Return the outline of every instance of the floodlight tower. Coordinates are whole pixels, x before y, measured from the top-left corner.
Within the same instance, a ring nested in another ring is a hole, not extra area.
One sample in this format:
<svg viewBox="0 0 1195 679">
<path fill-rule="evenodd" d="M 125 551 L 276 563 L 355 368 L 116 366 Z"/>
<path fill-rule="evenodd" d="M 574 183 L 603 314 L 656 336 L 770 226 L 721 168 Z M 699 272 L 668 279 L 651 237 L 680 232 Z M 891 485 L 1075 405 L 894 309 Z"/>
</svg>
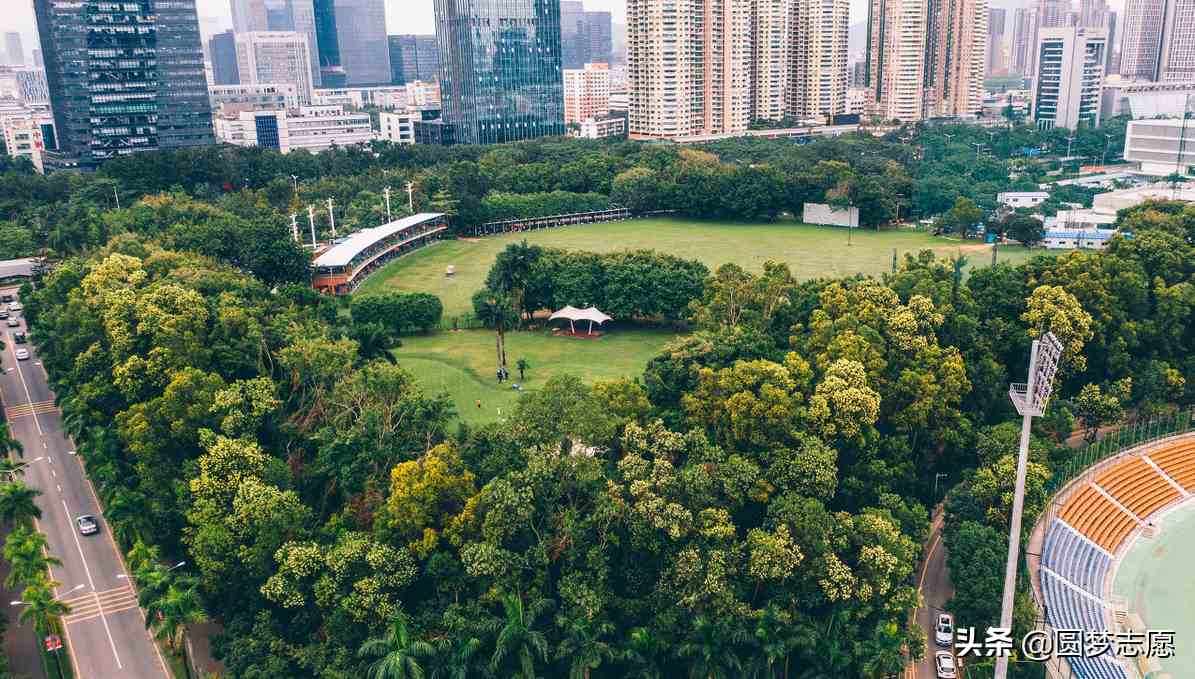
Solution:
<svg viewBox="0 0 1195 679">
<path fill-rule="evenodd" d="M 1033 342 L 1027 384 L 1015 383 L 1010 386 L 1009 394 L 1018 412 L 1023 418 L 1018 455 L 1016 483 L 1010 522 L 1008 551 L 1000 620 L 1000 628 L 1011 629 L 1016 577 L 1019 555 L 1024 496 L 1032 418 L 1044 414 L 1051 394 L 1053 381 L 1062 352 L 1062 346 L 1053 333 L 1049 332 Z M 1007 679 L 1009 656 L 1003 655 L 997 657 L 994 679 Z"/>
</svg>

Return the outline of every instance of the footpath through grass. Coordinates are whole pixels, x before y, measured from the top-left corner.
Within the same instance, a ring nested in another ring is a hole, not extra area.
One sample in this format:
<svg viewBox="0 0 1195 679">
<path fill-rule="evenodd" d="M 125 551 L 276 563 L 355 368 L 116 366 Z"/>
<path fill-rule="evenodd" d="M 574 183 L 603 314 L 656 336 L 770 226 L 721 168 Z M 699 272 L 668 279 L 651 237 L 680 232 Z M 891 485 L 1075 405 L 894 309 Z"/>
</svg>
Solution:
<svg viewBox="0 0 1195 679">
<path fill-rule="evenodd" d="M 480 288 L 497 254 L 509 244 L 525 239 L 530 243 L 573 250 L 604 252 L 626 249 L 653 249 L 680 257 L 697 259 L 713 269 L 728 261 L 757 272 L 768 259 L 786 262 L 799 279 L 846 276 L 858 273 L 877 275 L 891 270 L 894 249 L 899 257 L 929 248 L 940 257 L 950 257 L 961 251 L 969 260 L 969 266 L 987 266 L 991 260 L 991 247 L 971 241 L 951 241 L 922 232 L 854 230 L 849 248 L 845 228 L 813 226 L 790 221 L 743 224 L 655 218 L 566 227 L 467 240 L 446 241 L 396 260 L 367 280 L 356 294 L 391 290 L 433 293 L 444 302 L 446 320 L 471 312 L 471 295 Z M 1024 261 L 1032 252 L 1016 246 L 1000 248 L 1000 261 Z M 445 276 L 447 266 L 455 266 L 455 276 Z"/>
<path fill-rule="evenodd" d="M 495 378 L 496 362 L 495 333 L 485 330 L 443 332 L 425 336 L 408 336 L 403 338 L 403 346 L 393 351 L 401 367 L 412 373 L 428 394 L 448 392 L 462 421 L 471 424 L 491 421 L 507 416 L 520 394 L 511 385 L 518 382 L 527 392 L 540 387 L 554 374 L 574 374 L 586 381 L 640 376 L 649 360 L 678 335 L 672 331 L 637 328 L 622 328 L 617 326 L 596 340 L 556 336 L 545 330 L 512 332 L 506 335 L 506 350 L 511 379 L 500 387 Z M 516 364 L 521 357 L 530 364 L 525 380 L 520 380 Z"/>
</svg>

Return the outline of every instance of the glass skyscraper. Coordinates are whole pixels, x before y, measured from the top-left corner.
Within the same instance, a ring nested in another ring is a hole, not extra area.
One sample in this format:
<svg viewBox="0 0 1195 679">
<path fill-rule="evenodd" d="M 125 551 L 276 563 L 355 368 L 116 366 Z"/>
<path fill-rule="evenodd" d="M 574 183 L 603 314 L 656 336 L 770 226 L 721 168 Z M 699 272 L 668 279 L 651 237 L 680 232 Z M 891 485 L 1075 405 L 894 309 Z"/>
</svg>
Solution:
<svg viewBox="0 0 1195 679">
<path fill-rule="evenodd" d="M 432 35 L 389 35 L 390 62 L 392 78 L 391 83 L 397 85 L 418 81 L 429 82 L 435 80 L 439 65 L 439 53 L 436 37 Z"/>
<path fill-rule="evenodd" d="M 49 158 L 50 165 L 93 167 L 109 158 L 141 151 L 213 144 L 214 140 L 194 0 L 125 0 L 119 3 L 101 0 L 35 0 L 34 4 L 52 108 L 59 137 L 59 153 Z"/>
<path fill-rule="evenodd" d="M 314 0 L 315 26 L 318 38 L 319 64 L 325 87 L 340 87 L 346 85 L 376 85 L 389 83 L 392 77 L 389 56 L 389 44 L 387 39 L 384 0 Z"/>
<path fill-rule="evenodd" d="M 440 53 L 441 94 L 444 120 L 450 127 L 457 143 L 491 144 L 564 134 L 563 80 L 561 66 L 560 0 L 434 0 Z"/>
</svg>

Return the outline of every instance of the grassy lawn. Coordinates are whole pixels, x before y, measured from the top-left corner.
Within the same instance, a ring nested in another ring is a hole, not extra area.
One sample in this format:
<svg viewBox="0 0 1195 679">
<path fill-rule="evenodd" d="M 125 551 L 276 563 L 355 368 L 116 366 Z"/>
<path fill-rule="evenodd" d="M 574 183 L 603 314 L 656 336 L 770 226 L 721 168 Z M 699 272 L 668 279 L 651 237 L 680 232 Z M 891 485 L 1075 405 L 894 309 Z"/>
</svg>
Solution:
<svg viewBox="0 0 1195 679">
<path fill-rule="evenodd" d="M 712 269 L 726 262 L 734 262 L 750 270 L 761 270 L 764 262 L 771 259 L 787 262 L 799 279 L 851 275 L 859 272 L 876 275 L 890 270 L 894 248 L 899 256 L 929 248 L 942 257 L 950 257 L 961 249 L 969 257 L 971 266 L 985 266 L 991 261 L 990 247 L 971 241 L 952 241 L 920 232 L 855 230 L 849 248 L 845 229 L 814 226 L 791 222 L 752 224 L 715 223 L 678 219 L 644 219 L 604 224 L 584 225 L 490 237 L 476 241 L 447 241 L 406 256 L 388 265 L 363 284 L 358 294 L 388 290 L 435 293 L 444 303 L 446 320 L 471 311 L 471 295 L 483 286 L 484 279 L 498 252 L 511 243 L 524 239 L 533 244 L 596 252 L 648 248 L 686 258 L 699 259 Z M 1013 247 L 1000 249 L 1000 261 L 1023 261 L 1030 252 Z M 447 265 L 454 265 L 457 273 L 451 278 L 444 276 Z"/>
<path fill-rule="evenodd" d="M 401 366 L 412 373 L 428 393 L 447 392 L 453 400 L 460 418 L 470 424 L 491 421 L 507 415 L 520 393 L 511 388 L 511 382 L 519 383 L 527 390 L 534 390 L 553 375 L 564 373 L 576 374 L 586 381 L 639 376 L 649 360 L 677 335 L 671 331 L 636 328 L 630 329 L 615 326 L 608 334 L 596 339 L 557 337 L 546 331 L 531 331 L 508 333 L 506 343 L 507 358 L 513 379 L 499 387 L 494 376 L 496 365 L 495 334 L 490 331 L 443 332 L 425 336 L 404 336 L 402 346 L 394 352 Z M 520 381 L 515 363 L 523 357 L 531 364 L 524 383 Z M 476 405 L 477 399 L 483 403 L 480 409 Z"/>
</svg>

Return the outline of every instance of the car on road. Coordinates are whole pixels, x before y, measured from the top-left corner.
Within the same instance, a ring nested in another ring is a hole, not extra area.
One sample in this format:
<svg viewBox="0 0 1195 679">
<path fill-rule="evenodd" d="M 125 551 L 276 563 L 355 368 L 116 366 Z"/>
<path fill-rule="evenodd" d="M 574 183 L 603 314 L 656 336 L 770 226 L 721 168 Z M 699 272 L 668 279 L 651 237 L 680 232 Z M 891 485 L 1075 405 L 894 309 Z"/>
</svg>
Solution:
<svg viewBox="0 0 1195 679">
<path fill-rule="evenodd" d="M 938 646 L 947 648 L 951 646 L 954 636 L 953 619 L 950 613 L 940 613 L 937 617 L 934 632 L 935 641 Z"/>
<path fill-rule="evenodd" d="M 22 348 L 15 350 L 15 355 L 18 360 L 25 360 L 29 359 L 30 355 L 29 350 Z"/>
<path fill-rule="evenodd" d="M 9 312 L 6 308 L 0 308 L 0 319 L 7 319 L 11 316 Z"/>
<path fill-rule="evenodd" d="M 18 344 L 23 344 L 27 342 L 27 337 L 25 332 L 19 331 L 15 331 L 13 335 L 14 342 Z"/>
<path fill-rule="evenodd" d="M 935 668 L 938 679 L 957 679 L 957 668 L 954 658 L 950 652 L 944 651 L 939 651 L 935 653 Z"/>
<path fill-rule="evenodd" d="M 82 515 L 76 518 L 76 521 L 80 534 L 85 535 L 91 535 L 97 533 L 99 529 L 98 523 L 95 517 L 91 515 Z"/>
<path fill-rule="evenodd" d="M 8 304 L 8 310 L 11 312 L 19 312 L 23 309 L 22 305 L 18 302 L 15 301 Z"/>
<path fill-rule="evenodd" d="M 14 301 L 14 296 L 11 294 L 5 293 L 7 294 L 0 295 L 0 302 L 7 303 Z"/>
<path fill-rule="evenodd" d="M 9 317 L 6 321 L 8 327 L 20 327 L 20 322 L 17 318 Z"/>
</svg>

